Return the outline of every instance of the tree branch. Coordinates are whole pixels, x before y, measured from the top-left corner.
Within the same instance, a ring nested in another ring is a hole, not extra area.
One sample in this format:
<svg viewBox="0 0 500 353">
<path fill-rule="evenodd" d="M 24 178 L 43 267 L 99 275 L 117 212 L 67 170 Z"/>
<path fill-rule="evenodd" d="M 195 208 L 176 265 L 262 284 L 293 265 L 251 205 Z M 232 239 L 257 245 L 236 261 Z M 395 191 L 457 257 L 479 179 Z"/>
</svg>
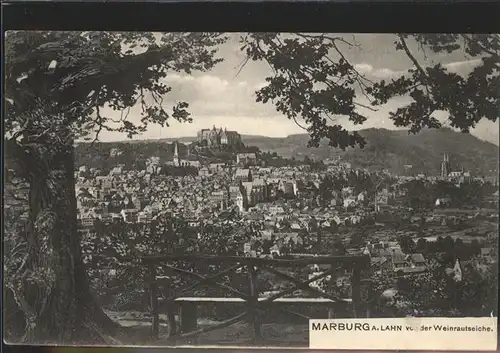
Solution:
<svg viewBox="0 0 500 353">
<path fill-rule="evenodd" d="M 429 78 L 426 72 L 419 63 L 418 61 L 413 55 L 409 49 L 403 35 L 402 34 L 398 34 L 402 47 L 406 54 L 413 63 L 416 68 L 421 75 L 421 81 L 425 88 L 428 100 L 431 101 L 431 95 L 430 90 L 428 84 L 428 80 Z M 428 112 L 429 118 L 432 113 L 433 113 L 434 109 L 431 109 L 429 106 Z"/>
<path fill-rule="evenodd" d="M 413 55 L 409 49 L 403 35 L 399 34 L 398 35 L 402 47 L 406 54 L 420 73 L 421 74 L 423 78 L 427 79 L 428 78 L 427 74 Z"/>
<path fill-rule="evenodd" d="M 460 34 L 461 37 L 470 45 L 476 45 L 480 47 L 483 51 L 500 60 L 500 56 L 498 52 L 495 52 L 489 49 L 484 47 L 479 41 L 475 41 L 466 34 Z"/>
</svg>

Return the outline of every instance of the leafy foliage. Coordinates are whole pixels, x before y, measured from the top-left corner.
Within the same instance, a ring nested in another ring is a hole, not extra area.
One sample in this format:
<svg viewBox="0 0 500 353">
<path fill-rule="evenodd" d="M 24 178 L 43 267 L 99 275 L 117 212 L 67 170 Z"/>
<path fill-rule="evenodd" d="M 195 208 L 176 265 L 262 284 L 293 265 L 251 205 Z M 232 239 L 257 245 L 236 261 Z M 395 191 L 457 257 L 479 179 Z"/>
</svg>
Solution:
<svg viewBox="0 0 500 353">
<path fill-rule="evenodd" d="M 392 288 L 398 290 L 392 301 L 387 302 L 381 301 L 374 303 L 377 315 L 388 316 L 452 317 L 457 316 L 488 316 L 495 313 L 497 299 L 496 286 L 497 263 L 484 264 L 479 258 L 475 257 L 467 265 L 463 265 L 462 281 L 454 281 L 452 277 L 446 273 L 446 269 L 453 267 L 453 261 L 444 263 L 433 261 L 428 261 L 428 271 L 423 274 L 394 278 L 390 270 L 384 271 L 380 274 L 373 277 L 373 293 L 378 296 L 386 290 Z"/>
<path fill-rule="evenodd" d="M 433 268 L 423 276 L 406 278 L 404 286 L 404 297 L 409 303 L 409 310 L 413 315 L 422 316 L 489 316 L 495 309 L 497 300 L 496 295 L 496 263 L 483 265 L 480 259 L 476 258 L 463 267 L 463 279 L 457 283 L 451 276 L 447 275 L 444 266 Z"/>
<path fill-rule="evenodd" d="M 415 245 L 413 241 L 410 236 L 405 234 L 398 237 L 398 242 L 401 247 L 402 252 L 405 254 L 410 254 L 415 252 Z"/>
<path fill-rule="evenodd" d="M 354 41 L 347 41 L 344 37 L 330 34 L 308 34 L 252 33 L 241 37 L 242 48 L 250 60 L 267 62 L 274 72 L 266 79 L 267 85 L 257 92 L 257 102 L 272 102 L 279 111 L 308 131 L 310 137 L 309 146 L 318 146 L 321 139 L 327 139 L 330 146 L 343 148 L 365 145 L 365 139 L 357 132 L 348 132 L 334 118 L 344 116 L 355 124 L 363 124 L 369 117 L 359 112 L 359 108 L 371 110 L 397 96 L 409 96 L 412 102 L 390 113 L 390 119 L 398 126 L 409 127 L 412 134 L 418 132 L 423 128 L 437 128 L 443 125 L 432 115 L 436 110 L 448 111 L 450 125 L 466 133 L 482 119 L 496 121 L 500 104 L 498 93 L 500 56 L 500 39 L 499 35 L 435 34 L 396 34 L 394 45 L 396 50 L 404 52 L 414 66 L 399 77 L 390 81 L 373 82 L 358 72 L 345 56 L 342 46 L 355 47 Z M 407 45 L 410 40 L 436 53 L 465 52 L 469 58 L 479 60 L 480 64 L 465 78 L 448 71 L 441 63 L 431 67 L 422 66 Z M 371 106 L 362 105 L 357 99 L 362 95 L 371 102 Z M 301 125 L 302 118 L 306 125 Z"/>
<path fill-rule="evenodd" d="M 6 38 L 6 77 L 5 98 L 7 105 L 5 128 L 9 134 L 16 136 L 55 132 L 57 125 L 71 126 L 75 136 L 97 136 L 103 130 L 124 132 L 130 136 L 146 130 L 147 123 L 166 124 L 170 117 L 180 121 L 190 121 L 186 102 L 180 102 L 173 107 L 170 113 L 166 111 L 163 102 L 164 97 L 171 89 L 164 81 L 169 71 L 178 72 L 206 71 L 222 60 L 214 57 L 218 46 L 225 38 L 217 34 L 189 33 L 167 33 L 158 37 L 151 33 L 137 32 L 50 32 L 18 31 L 10 32 Z M 116 122 L 101 114 L 101 109 L 105 107 L 124 111 L 137 104 L 141 106 L 140 124 L 132 123 L 125 114 L 120 121 Z M 50 118 L 35 122 L 30 116 L 34 109 L 43 109 Z"/>
<path fill-rule="evenodd" d="M 455 183 L 446 181 L 438 181 L 433 183 L 415 179 L 404 184 L 400 187 L 407 190 L 407 206 L 414 208 L 416 210 L 427 210 L 433 208 L 436 200 L 442 198 L 451 198 L 450 206 L 455 207 L 461 207 L 465 206 L 474 207 L 482 207 L 486 199 L 486 197 L 494 193 L 496 188 L 489 182 L 482 183 L 482 182 L 473 181 L 456 185 Z"/>
</svg>

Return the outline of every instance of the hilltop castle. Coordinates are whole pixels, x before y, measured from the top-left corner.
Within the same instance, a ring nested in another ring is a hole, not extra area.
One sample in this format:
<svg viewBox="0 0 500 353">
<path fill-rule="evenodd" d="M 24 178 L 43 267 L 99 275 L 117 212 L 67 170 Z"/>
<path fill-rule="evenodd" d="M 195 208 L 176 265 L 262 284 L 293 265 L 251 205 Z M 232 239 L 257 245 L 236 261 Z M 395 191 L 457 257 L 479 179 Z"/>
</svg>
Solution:
<svg viewBox="0 0 500 353">
<path fill-rule="evenodd" d="M 235 131 L 227 131 L 227 128 L 221 129 L 223 128 L 217 129 L 214 124 L 213 129 L 203 129 L 198 132 L 197 137 L 197 141 L 203 143 L 210 147 L 218 147 L 226 145 L 229 146 L 235 146 L 241 144 L 241 136 Z"/>
</svg>

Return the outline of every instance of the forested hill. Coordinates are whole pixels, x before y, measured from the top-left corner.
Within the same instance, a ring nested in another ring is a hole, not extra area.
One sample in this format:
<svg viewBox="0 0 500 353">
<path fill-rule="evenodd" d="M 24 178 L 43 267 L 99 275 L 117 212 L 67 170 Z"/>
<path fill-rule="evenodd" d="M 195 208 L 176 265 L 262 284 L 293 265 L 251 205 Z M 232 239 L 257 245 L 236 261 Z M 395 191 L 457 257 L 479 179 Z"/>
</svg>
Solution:
<svg viewBox="0 0 500 353">
<path fill-rule="evenodd" d="M 325 142 L 318 148 L 307 148 L 308 134 L 293 135 L 283 138 L 253 137 L 243 139 L 246 144 L 258 147 L 262 150 L 275 152 L 286 157 L 293 156 L 300 158 L 306 155 L 322 160 L 336 156 L 340 156 L 343 160 L 351 163 L 355 166 L 380 169 L 386 169 L 399 174 L 404 173 L 404 165 L 412 165 L 414 172 L 436 175 L 440 173 L 440 165 L 443 158 L 443 153 L 449 153 L 452 169 L 458 169 L 462 166 L 476 175 L 487 175 L 496 176 L 498 172 L 499 147 L 494 144 L 481 140 L 469 134 L 459 133 L 447 128 L 441 129 L 427 129 L 415 135 L 409 135 L 407 131 L 402 130 L 370 129 L 361 130 L 360 134 L 365 137 L 367 144 L 364 148 L 351 148 L 344 151 L 330 147 Z"/>
<path fill-rule="evenodd" d="M 438 175 L 440 171 L 440 165 L 444 153 L 449 153 L 452 169 L 460 169 L 463 164 L 464 170 L 469 170 L 476 175 L 498 176 L 498 146 L 481 140 L 469 134 L 463 134 L 446 128 L 441 129 L 427 129 L 415 135 L 409 135 L 407 131 L 400 130 L 372 129 L 361 130 L 360 133 L 365 137 L 367 144 L 364 149 L 356 148 L 343 151 L 329 147 L 325 141 L 319 148 L 307 148 L 308 134 L 292 135 L 285 138 L 276 138 L 261 136 L 241 136 L 246 146 L 255 146 L 264 151 L 275 152 L 284 157 L 293 157 L 300 159 L 307 156 L 322 160 L 337 156 L 357 167 L 364 167 L 378 169 L 387 169 L 392 172 L 403 174 L 405 165 L 413 165 L 413 173 L 426 173 L 430 175 Z M 97 143 L 92 147 L 87 144 L 78 144 L 77 149 L 77 165 L 85 165 L 99 167 L 105 164 L 107 168 L 117 164 L 129 164 L 131 159 L 140 161 L 147 157 L 154 156 L 160 157 L 161 162 L 172 159 L 173 154 L 172 139 L 127 142 Z M 119 149 L 122 154 L 111 158 L 110 153 L 113 148 Z M 183 142 L 190 142 L 195 138 L 188 137 L 178 139 Z"/>
</svg>

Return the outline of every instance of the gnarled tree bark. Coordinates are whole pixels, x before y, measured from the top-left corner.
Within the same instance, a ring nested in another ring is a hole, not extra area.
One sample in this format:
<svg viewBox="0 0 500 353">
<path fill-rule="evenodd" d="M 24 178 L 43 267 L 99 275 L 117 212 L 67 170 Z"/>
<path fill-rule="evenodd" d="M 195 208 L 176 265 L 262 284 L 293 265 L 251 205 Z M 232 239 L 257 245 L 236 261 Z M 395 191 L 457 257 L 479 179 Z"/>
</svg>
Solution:
<svg viewBox="0 0 500 353">
<path fill-rule="evenodd" d="M 117 334 L 121 326 L 111 320 L 102 310 L 91 293 L 88 277 L 81 257 L 80 240 L 77 224 L 77 212 L 74 173 L 74 155 L 73 138 L 68 138 L 61 147 L 59 139 L 47 138 L 19 149 L 13 158 L 21 161 L 20 165 L 24 166 L 24 174 L 29 184 L 29 216 L 26 243 L 25 260 L 18 272 L 20 274 L 10 286 L 10 291 L 22 312 L 26 323 L 25 334 L 21 341 L 26 343 L 47 344 L 83 344 L 110 343 L 106 336 Z"/>
</svg>

